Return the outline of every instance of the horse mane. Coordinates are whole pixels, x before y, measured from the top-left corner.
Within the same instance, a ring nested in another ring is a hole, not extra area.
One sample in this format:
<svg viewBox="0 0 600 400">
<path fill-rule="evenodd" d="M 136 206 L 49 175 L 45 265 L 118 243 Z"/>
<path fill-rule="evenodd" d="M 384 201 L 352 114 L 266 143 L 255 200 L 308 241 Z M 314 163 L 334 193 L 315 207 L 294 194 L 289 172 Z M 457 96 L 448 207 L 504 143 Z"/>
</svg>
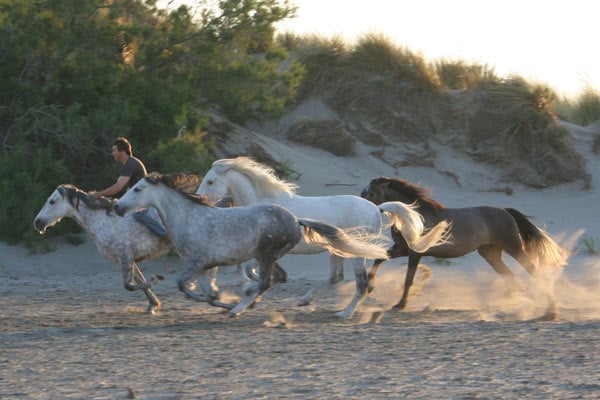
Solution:
<svg viewBox="0 0 600 400">
<path fill-rule="evenodd" d="M 387 183 L 389 188 L 405 196 L 409 199 L 409 202 L 416 202 L 423 207 L 428 207 L 432 209 L 444 209 L 444 206 L 430 197 L 430 189 L 416 185 L 400 178 L 393 178 L 381 177 L 373 179 L 373 183 L 376 185 Z"/>
<path fill-rule="evenodd" d="M 111 211 L 116 200 L 106 197 L 95 198 L 95 197 L 78 188 L 77 186 L 70 184 L 62 184 L 56 189 L 64 196 L 66 196 L 72 206 L 77 210 L 79 209 L 79 203 L 82 202 L 90 209 L 95 210 L 106 210 L 108 214 Z"/>
<path fill-rule="evenodd" d="M 172 189 L 187 199 L 197 204 L 205 206 L 211 206 L 211 205 L 206 196 L 197 195 L 193 193 L 199 184 L 201 179 L 200 176 L 181 173 L 159 174 L 161 173 L 153 172 L 143 178 L 151 184 L 156 184 L 161 183 Z"/>
<path fill-rule="evenodd" d="M 213 167 L 224 166 L 245 175 L 250 180 L 252 185 L 261 197 L 272 197 L 282 192 L 289 194 L 295 193 L 298 185 L 283 180 L 277 177 L 275 170 L 269 166 L 259 163 L 249 157 L 243 156 L 231 159 L 223 159 L 213 162 Z"/>
</svg>

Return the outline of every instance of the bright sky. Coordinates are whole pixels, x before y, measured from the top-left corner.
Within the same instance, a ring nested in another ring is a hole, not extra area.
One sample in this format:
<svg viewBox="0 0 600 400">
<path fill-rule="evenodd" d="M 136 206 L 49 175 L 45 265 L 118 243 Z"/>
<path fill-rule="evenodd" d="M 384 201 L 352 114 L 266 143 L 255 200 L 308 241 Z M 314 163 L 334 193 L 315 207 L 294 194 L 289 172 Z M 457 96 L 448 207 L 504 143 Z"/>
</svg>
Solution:
<svg viewBox="0 0 600 400">
<path fill-rule="evenodd" d="M 340 35 L 352 42 L 359 36 L 366 33 L 382 33 L 398 44 L 423 55 L 429 61 L 445 58 L 476 62 L 494 67 L 497 75 L 518 74 L 529 80 L 545 83 L 560 93 L 575 96 L 587 85 L 600 89 L 600 3 L 592 0 L 336 0 L 289 0 L 298 7 L 297 18 L 280 24 L 280 30 L 298 33 L 314 33 L 328 37 Z"/>
</svg>

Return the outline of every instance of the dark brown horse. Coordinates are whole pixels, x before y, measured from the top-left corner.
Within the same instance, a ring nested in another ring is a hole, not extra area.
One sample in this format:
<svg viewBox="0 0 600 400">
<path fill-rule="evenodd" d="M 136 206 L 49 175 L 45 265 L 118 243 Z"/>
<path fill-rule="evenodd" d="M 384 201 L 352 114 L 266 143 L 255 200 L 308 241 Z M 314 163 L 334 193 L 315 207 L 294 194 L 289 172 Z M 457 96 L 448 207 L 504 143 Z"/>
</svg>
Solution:
<svg viewBox="0 0 600 400">
<path fill-rule="evenodd" d="M 557 244 L 546 232 L 536 226 L 524 215 L 515 209 L 484 206 L 463 208 L 447 208 L 428 197 L 428 190 L 400 179 L 381 177 L 370 180 L 370 184 L 362 191 L 361 196 L 377 204 L 389 201 L 400 201 L 406 203 L 416 203 L 418 207 L 417 211 L 423 216 L 425 227 L 428 228 L 443 220 L 451 221 L 450 242 L 430 249 L 423 253 L 418 253 L 410 250 L 401 234 L 392 227 L 392 236 L 395 244 L 388 252 L 390 258 L 409 256 L 403 296 L 395 308 L 403 309 L 406 305 L 409 289 L 412 284 L 417 267 L 422 256 L 432 256 L 440 258 L 455 258 L 476 250 L 492 267 L 497 273 L 505 277 L 512 277 L 513 273 L 502 260 L 503 251 L 518 261 L 530 275 L 534 276 L 540 268 L 565 265 L 568 253 Z M 376 260 L 369 274 L 369 289 L 373 289 L 375 275 L 383 260 Z"/>
</svg>

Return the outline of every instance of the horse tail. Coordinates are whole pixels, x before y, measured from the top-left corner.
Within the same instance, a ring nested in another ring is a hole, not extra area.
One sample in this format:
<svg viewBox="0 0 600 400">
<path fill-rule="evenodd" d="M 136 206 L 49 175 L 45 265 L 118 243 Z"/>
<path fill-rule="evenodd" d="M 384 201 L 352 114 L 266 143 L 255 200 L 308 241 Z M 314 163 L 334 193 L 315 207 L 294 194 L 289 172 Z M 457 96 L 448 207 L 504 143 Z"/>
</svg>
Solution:
<svg viewBox="0 0 600 400">
<path fill-rule="evenodd" d="M 378 207 L 382 213 L 388 216 L 391 223 L 402 235 L 410 249 L 418 253 L 424 253 L 432 247 L 438 246 L 446 243 L 450 243 L 450 231 L 451 223 L 445 220 L 440 222 L 434 226 L 423 236 L 424 229 L 423 216 L 415 210 L 418 206 L 414 203 L 410 205 L 397 201 L 383 202 Z"/>
<path fill-rule="evenodd" d="M 524 245 L 524 249 L 526 254 L 536 268 L 547 267 L 557 267 L 566 265 L 566 262 L 569 255 L 568 252 L 558 245 L 547 232 L 534 225 L 527 217 L 516 209 L 506 208 L 505 210 L 512 216 L 516 223 Z"/>
<path fill-rule="evenodd" d="M 389 248 L 389 239 L 382 235 L 369 234 L 362 230 L 357 228 L 344 230 L 329 224 L 311 219 L 302 218 L 297 221 L 304 229 L 304 238 L 308 243 L 318 245 L 343 258 L 351 258 L 358 257 L 370 259 L 388 259 L 387 249 Z"/>
</svg>

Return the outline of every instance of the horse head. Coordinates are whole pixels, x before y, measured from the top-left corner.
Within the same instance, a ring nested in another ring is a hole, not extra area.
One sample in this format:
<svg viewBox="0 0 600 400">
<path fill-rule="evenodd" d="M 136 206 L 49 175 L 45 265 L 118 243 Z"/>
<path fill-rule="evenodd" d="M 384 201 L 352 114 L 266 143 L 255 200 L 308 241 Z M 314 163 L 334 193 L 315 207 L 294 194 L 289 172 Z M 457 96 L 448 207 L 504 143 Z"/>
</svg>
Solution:
<svg viewBox="0 0 600 400">
<path fill-rule="evenodd" d="M 276 197 L 282 194 L 292 195 L 297 190 L 297 185 L 280 179 L 272 167 L 262 164 L 248 157 L 243 156 L 231 159 L 221 159 L 214 162 L 202 181 L 196 193 L 207 197 L 213 202 L 227 195 L 232 196 L 236 205 L 243 205 L 254 204 L 264 199 Z"/>
<path fill-rule="evenodd" d="M 379 178 L 375 178 L 371 180 L 368 186 L 363 189 L 361 193 L 361 197 L 372 202 L 377 205 L 389 200 L 386 197 L 385 190 L 389 184 L 388 178 L 381 177 Z"/>
<path fill-rule="evenodd" d="M 196 192 L 197 195 L 206 196 L 210 201 L 215 202 L 229 194 L 229 182 L 225 175 L 229 168 L 227 165 L 216 164 L 216 161 L 203 178 Z"/>
<path fill-rule="evenodd" d="M 34 219 L 33 225 L 35 230 L 40 234 L 44 234 L 47 228 L 56 224 L 65 216 L 71 216 L 75 207 L 73 198 L 75 191 L 80 190 L 72 185 L 64 184 L 57 187 L 48 198 Z"/>
<path fill-rule="evenodd" d="M 442 209 L 446 207 L 431 198 L 429 189 L 424 187 L 418 186 L 400 178 L 377 177 L 371 180 L 370 184 L 360 193 L 362 197 L 376 204 L 380 204 L 389 201 L 398 201 L 409 204 L 417 203 L 421 207 L 432 209 Z"/>
<path fill-rule="evenodd" d="M 158 184 L 162 182 L 163 176 L 157 173 L 152 173 L 142 179 L 141 179 L 122 196 L 114 205 L 114 209 L 117 214 L 122 217 L 127 213 L 144 208 L 150 205 L 152 198 L 152 188 L 158 186 Z"/>
</svg>

